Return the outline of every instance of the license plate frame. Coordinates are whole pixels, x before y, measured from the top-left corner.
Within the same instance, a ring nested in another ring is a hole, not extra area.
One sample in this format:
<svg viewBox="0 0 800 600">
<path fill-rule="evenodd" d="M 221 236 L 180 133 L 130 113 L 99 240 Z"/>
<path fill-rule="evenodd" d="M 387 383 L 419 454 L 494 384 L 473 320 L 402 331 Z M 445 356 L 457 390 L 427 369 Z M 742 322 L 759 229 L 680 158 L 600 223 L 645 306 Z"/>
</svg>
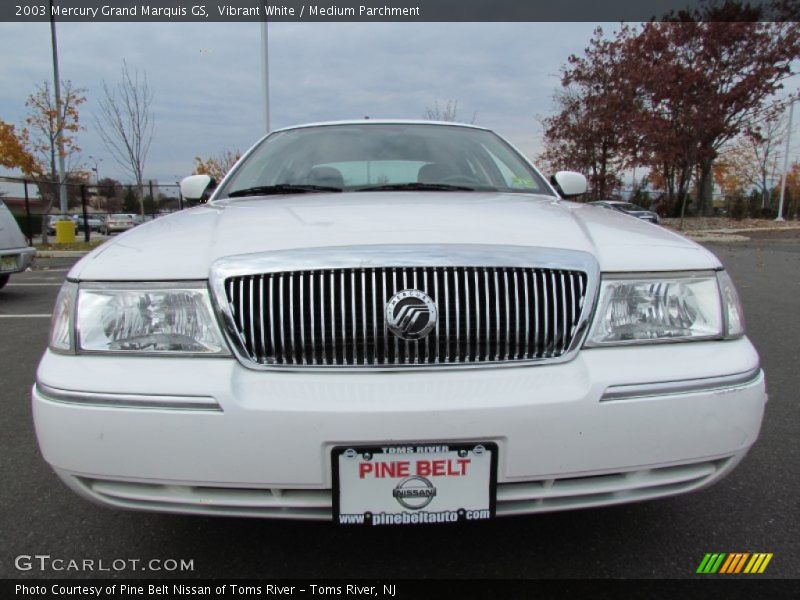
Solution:
<svg viewBox="0 0 800 600">
<path fill-rule="evenodd" d="M 4 255 L 0 257 L 0 273 L 11 273 L 15 272 L 18 268 L 18 261 L 16 255 Z"/>
<path fill-rule="evenodd" d="M 496 517 L 498 445 L 490 440 L 464 443 L 430 442 L 335 446 L 330 452 L 332 475 L 332 517 L 336 523 L 343 526 L 364 525 L 412 525 L 488 520 Z M 374 471 L 362 473 L 368 462 Z M 402 468 L 402 463 L 408 463 L 407 469 Z"/>
</svg>

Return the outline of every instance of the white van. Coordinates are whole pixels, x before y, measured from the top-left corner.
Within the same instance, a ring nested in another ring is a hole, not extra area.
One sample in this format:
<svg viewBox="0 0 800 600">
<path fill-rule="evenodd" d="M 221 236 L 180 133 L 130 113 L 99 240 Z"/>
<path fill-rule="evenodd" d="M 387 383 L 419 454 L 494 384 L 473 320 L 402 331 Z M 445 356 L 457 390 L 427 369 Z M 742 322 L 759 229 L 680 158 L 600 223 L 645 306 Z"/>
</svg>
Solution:
<svg viewBox="0 0 800 600">
<path fill-rule="evenodd" d="M 30 265 L 35 254 L 35 249 L 27 246 L 26 240 L 13 216 L 0 199 L 0 289 L 8 282 L 10 274 L 23 271 Z"/>
</svg>

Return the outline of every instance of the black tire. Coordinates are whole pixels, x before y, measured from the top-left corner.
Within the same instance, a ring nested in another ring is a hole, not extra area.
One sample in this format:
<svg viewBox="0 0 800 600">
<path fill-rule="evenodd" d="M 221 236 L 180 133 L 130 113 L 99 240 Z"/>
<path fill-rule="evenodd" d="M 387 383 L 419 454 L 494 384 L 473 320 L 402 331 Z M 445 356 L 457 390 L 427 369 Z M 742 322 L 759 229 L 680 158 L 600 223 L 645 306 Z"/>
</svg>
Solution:
<svg viewBox="0 0 800 600">
<path fill-rule="evenodd" d="M 1 289 L 6 285 L 9 280 L 10 276 L 8 275 L 0 275 L 0 289 Z"/>
</svg>

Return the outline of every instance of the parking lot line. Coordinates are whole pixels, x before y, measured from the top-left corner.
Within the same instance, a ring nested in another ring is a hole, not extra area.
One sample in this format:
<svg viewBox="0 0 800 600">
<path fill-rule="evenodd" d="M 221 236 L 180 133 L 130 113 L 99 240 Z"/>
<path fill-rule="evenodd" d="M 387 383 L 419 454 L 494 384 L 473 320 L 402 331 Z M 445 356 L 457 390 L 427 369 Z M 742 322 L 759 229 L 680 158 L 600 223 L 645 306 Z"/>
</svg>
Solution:
<svg viewBox="0 0 800 600">
<path fill-rule="evenodd" d="M 45 312 L 40 314 L 0 314 L 0 318 L 49 318 L 53 315 Z"/>
<path fill-rule="evenodd" d="M 24 287 L 33 286 L 61 286 L 63 282 L 61 283 L 11 283 L 7 284 L 7 287 L 15 287 L 15 286 L 19 287 L 26 286 Z"/>
</svg>

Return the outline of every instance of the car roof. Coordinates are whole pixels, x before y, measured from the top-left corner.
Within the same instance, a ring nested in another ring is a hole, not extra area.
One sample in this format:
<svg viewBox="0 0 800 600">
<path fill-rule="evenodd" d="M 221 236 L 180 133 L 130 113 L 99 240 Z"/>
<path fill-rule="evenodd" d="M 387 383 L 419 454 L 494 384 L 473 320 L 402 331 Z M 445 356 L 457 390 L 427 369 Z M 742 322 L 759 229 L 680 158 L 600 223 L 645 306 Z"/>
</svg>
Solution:
<svg viewBox="0 0 800 600">
<path fill-rule="evenodd" d="M 273 130 L 271 133 L 296 129 L 327 126 L 376 124 L 377 125 L 429 125 L 457 127 L 489 131 L 489 129 L 472 124 L 446 121 L 438 121 L 419 119 L 371 119 L 357 119 L 319 122 L 289 126 Z"/>
</svg>

